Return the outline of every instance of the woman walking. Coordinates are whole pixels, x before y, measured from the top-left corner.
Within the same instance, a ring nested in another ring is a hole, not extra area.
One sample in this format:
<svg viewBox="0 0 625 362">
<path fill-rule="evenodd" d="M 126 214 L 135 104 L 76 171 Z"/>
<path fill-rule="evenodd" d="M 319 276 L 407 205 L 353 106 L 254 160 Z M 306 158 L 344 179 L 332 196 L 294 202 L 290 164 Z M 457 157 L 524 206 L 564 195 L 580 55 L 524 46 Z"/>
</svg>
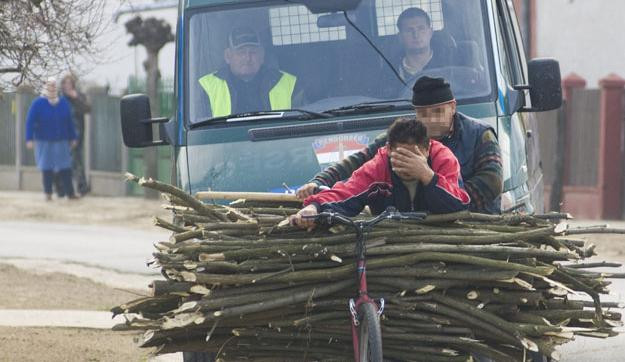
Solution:
<svg viewBox="0 0 625 362">
<path fill-rule="evenodd" d="M 70 102 L 65 98 L 58 96 L 55 78 L 48 78 L 41 96 L 33 101 L 28 112 L 26 123 L 26 147 L 35 150 L 35 158 L 38 169 L 42 172 L 44 191 L 48 201 L 52 199 L 52 188 L 55 171 L 59 174 L 63 190 L 61 194 L 66 196 L 70 199 L 76 199 L 72 183 L 72 164 L 71 149 L 77 145 L 77 137 L 72 119 Z"/>
</svg>

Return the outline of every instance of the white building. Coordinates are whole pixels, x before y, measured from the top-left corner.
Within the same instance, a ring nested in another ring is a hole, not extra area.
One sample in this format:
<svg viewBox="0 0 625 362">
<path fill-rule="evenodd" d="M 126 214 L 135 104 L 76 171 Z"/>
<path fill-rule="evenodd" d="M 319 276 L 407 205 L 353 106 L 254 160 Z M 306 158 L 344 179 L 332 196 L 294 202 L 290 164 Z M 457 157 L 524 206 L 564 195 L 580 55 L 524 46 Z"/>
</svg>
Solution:
<svg viewBox="0 0 625 362">
<path fill-rule="evenodd" d="M 530 4 L 531 10 L 530 20 L 532 36 L 532 56 L 543 57 L 552 57 L 560 60 L 561 72 L 563 77 L 573 72 L 586 79 L 588 88 L 597 88 L 598 81 L 610 73 L 615 73 L 625 78 L 625 37 L 622 33 L 625 10 L 625 0 L 517 0 L 514 2 Z"/>
</svg>

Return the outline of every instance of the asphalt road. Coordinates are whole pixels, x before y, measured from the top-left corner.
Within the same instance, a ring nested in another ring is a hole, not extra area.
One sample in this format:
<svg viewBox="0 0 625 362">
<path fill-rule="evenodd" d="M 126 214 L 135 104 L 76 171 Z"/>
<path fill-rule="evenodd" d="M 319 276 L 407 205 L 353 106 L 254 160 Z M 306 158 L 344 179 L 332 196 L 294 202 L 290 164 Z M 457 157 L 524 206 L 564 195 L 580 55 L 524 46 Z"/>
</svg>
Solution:
<svg viewBox="0 0 625 362">
<path fill-rule="evenodd" d="M 154 270 L 147 267 L 146 262 L 154 251 L 153 242 L 168 239 L 169 233 L 165 231 L 160 232 L 156 230 L 151 232 L 105 226 L 61 224 L 57 223 L 23 222 L 10 221 L 0 223 L 0 258 L 46 259 L 76 263 L 129 273 L 144 274 L 154 274 Z"/>
<path fill-rule="evenodd" d="M 105 226 L 89 226 L 33 222 L 0 222 L 0 263 L 4 259 L 40 260 L 46 259 L 53 263 L 73 263 L 133 274 L 155 274 L 156 270 L 146 267 L 145 263 L 153 251 L 153 242 L 168 239 L 169 233 L 156 231 L 149 232 Z M 561 361 L 606 362 L 625 361 L 625 334 L 612 338 L 602 339 L 579 337 L 573 342 L 560 347 Z M 616 279 L 611 286 L 612 295 L 602 296 L 602 300 L 625 302 L 625 280 Z M 618 271 L 625 274 L 625 268 L 621 267 Z"/>
</svg>

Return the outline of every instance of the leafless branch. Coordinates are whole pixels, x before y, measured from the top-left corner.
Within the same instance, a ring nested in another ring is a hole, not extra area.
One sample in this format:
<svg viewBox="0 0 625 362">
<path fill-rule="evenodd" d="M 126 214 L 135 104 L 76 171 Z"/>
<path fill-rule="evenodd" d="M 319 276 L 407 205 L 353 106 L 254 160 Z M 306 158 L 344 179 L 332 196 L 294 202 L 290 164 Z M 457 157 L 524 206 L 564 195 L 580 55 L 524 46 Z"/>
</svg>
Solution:
<svg viewBox="0 0 625 362">
<path fill-rule="evenodd" d="M 0 88 L 8 86 L 16 86 L 26 81 L 37 85 L 49 75 L 56 74 L 66 70 L 78 68 L 79 60 L 88 59 L 97 59 L 98 48 L 95 40 L 106 28 L 110 21 L 104 17 L 104 0 L 87 1 L 83 0 L 1 0 L 0 5 L 0 73 L 5 75 L 0 80 Z"/>
</svg>

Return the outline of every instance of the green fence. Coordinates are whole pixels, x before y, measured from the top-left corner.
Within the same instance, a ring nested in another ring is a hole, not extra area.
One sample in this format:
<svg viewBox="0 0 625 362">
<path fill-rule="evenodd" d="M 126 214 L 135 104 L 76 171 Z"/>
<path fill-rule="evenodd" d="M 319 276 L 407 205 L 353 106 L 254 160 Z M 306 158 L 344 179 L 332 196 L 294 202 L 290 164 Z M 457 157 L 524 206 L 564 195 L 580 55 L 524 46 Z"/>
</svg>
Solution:
<svg viewBox="0 0 625 362">
<path fill-rule="evenodd" d="M 122 143 L 120 113 L 119 109 L 120 105 L 120 98 L 104 94 L 95 96 L 91 97 L 91 105 L 90 142 L 85 144 L 89 145 L 90 155 L 91 169 L 97 171 L 118 172 L 122 172 Z"/>
<path fill-rule="evenodd" d="M 15 94 L 4 94 L 0 96 L 0 165 L 15 165 L 16 149 L 16 135 L 15 131 L 16 119 L 16 111 Z"/>
<path fill-rule="evenodd" d="M 25 137 L 26 124 L 25 120 L 29 109 L 33 101 L 39 95 L 32 93 L 22 93 L 21 111 L 24 116 L 24 121 L 19 124 L 21 130 L 22 140 L 20 140 L 21 154 L 21 162 L 23 166 L 36 166 L 33 149 L 27 149 L 25 143 L 23 141 L 24 135 Z M 16 106 L 19 107 L 19 104 Z"/>
</svg>

